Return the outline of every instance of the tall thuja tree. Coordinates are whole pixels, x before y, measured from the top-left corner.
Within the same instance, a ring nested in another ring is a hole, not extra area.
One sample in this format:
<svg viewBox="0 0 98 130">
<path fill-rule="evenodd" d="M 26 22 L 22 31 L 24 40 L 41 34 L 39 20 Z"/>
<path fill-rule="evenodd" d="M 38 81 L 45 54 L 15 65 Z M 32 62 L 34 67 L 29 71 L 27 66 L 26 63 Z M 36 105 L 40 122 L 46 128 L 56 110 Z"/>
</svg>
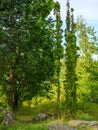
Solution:
<svg viewBox="0 0 98 130">
<path fill-rule="evenodd" d="M 51 0 L 47 1 L 33 1 L 31 0 L 25 1 L 18 0 L 20 1 L 2 1 L 0 6 L 1 16 L 0 26 L 1 30 L 1 35 L 0 56 L 0 62 L 1 60 L 0 67 L 0 83 L 3 87 L 6 93 L 6 95 L 8 99 L 8 103 L 12 109 L 17 109 L 19 103 L 26 99 L 31 99 L 34 94 L 37 93 L 38 88 L 41 83 L 49 78 L 52 74 L 50 70 L 52 70 L 50 65 L 47 69 L 46 65 L 47 66 L 51 64 L 49 64 L 49 58 L 51 62 L 52 60 L 51 56 L 52 50 L 52 49 L 48 50 L 49 52 L 47 56 L 45 52 L 45 47 L 49 45 L 48 42 L 51 41 L 51 45 L 53 40 L 50 31 L 48 27 L 48 20 L 46 20 L 46 18 L 49 14 L 53 6 L 52 7 L 53 1 Z M 44 55 L 45 53 L 45 59 L 44 57 L 43 53 Z M 46 69 L 42 68 L 46 67 Z M 49 38 L 48 36 L 49 33 Z"/>
<path fill-rule="evenodd" d="M 77 78 L 75 70 L 76 69 L 77 57 L 77 48 L 76 43 L 75 28 L 74 18 L 73 14 L 73 10 L 74 9 L 70 8 L 70 4 L 68 0 L 67 2 L 67 8 L 66 23 L 65 38 L 66 42 L 65 46 L 66 45 L 65 59 L 66 69 L 65 85 L 66 99 L 66 113 L 68 117 L 74 117 L 76 112 L 76 103 L 77 99 L 75 98 L 77 98 L 76 94 L 77 88 L 76 84 Z"/>
<path fill-rule="evenodd" d="M 59 2 L 56 2 L 55 5 L 54 9 L 54 13 L 56 17 L 56 23 L 55 36 L 55 40 L 54 53 L 54 57 L 55 71 L 56 82 L 57 90 L 57 95 L 58 109 L 58 113 L 59 115 L 57 116 L 60 116 L 60 111 L 59 113 L 60 109 L 59 111 L 60 99 L 60 90 L 61 92 L 60 88 L 61 90 L 60 83 L 60 78 L 61 64 L 61 58 L 63 57 L 63 53 L 62 38 L 62 34 L 63 30 L 61 29 L 62 25 L 62 23 L 60 13 L 60 6 Z"/>
</svg>

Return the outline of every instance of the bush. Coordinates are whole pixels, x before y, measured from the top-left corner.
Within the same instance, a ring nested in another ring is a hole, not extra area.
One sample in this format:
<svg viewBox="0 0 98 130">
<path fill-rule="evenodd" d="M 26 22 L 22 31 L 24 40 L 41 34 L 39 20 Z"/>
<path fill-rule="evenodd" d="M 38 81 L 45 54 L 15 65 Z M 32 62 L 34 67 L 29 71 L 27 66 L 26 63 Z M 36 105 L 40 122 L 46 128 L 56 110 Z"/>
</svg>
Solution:
<svg viewBox="0 0 98 130">
<path fill-rule="evenodd" d="M 79 103 L 78 103 L 77 107 L 78 111 L 78 115 L 82 117 L 81 118 L 83 117 L 83 119 L 95 120 L 98 120 L 98 104 L 89 102 L 81 102 Z M 92 118 L 93 118 L 94 119 L 92 119 Z"/>
<path fill-rule="evenodd" d="M 87 113 L 85 113 L 82 111 L 77 111 L 76 116 L 78 118 L 83 120 L 87 120 L 88 121 L 93 120 L 93 116 L 91 116 Z"/>
</svg>

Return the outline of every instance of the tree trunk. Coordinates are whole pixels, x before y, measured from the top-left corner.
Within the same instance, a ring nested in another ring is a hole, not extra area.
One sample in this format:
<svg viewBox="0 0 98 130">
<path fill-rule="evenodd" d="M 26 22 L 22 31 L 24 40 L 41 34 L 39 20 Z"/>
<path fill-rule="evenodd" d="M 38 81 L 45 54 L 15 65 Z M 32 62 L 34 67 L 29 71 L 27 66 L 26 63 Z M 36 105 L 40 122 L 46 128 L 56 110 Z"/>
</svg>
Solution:
<svg viewBox="0 0 98 130">
<path fill-rule="evenodd" d="M 60 81 L 59 75 L 58 73 L 58 85 L 57 83 L 58 87 L 58 91 L 57 100 L 57 106 L 58 118 L 62 119 L 61 118 L 60 105 L 60 96 L 61 92 L 60 94 L 61 89 L 60 87 L 60 83 L 59 79 Z"/>
<path fill-rule="evenodd" d="M 15 85 L 14 81 L 14 77 L 11 69 L 10 73 L 10 77 L 9 75 L 10 79 L 10 85 L 8 93 L 8 104 L 12 109 L 13 111 L 18 109 L 19 96 L 17 90 L 15 90 L 14 85 Z"/>
<path fill-rule="evenodd" d="M 14 96 L 13 103 L 13 110 L 17 110 L 19 106 L 18 107 L 19 103 L 18 105 L 19 100 L 19 96 L 17 92 L 18 91 L 14 92 Z"/>
</svg>

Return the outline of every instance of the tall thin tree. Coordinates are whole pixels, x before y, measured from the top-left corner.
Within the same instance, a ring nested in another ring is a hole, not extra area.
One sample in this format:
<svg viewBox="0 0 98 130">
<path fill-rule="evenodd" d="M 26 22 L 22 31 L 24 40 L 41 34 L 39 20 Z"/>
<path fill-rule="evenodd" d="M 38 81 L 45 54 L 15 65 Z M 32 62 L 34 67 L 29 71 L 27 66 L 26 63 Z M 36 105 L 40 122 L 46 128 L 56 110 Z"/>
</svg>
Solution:
<svg viewBox="0 0 98 130">
<path fill-rule="evenodd" d="M 77 49 L 76 42 L 75 29 L 74 18 L 73 13 L 74 9 L 69 7 L 71 6 L 70 5 L 69 0 L 67 2 L 67 8 L 66 23 L 65 37 L 66 45 L 65 43 L 66 49 L 65 56 L 66 72 L 65 77 L 66 75 L 65 83 L 66 99 L 66 114 L 70 119 L 70 117 L 74 117 L 75 116 L 76 108 L 76 89 L 77 91 L 76 82 L 77 78 L 75 70 L 76 69 L 77 57 Z"/>
<path fill-rule="evenodd" d="M 63 52 L 62 39 L 62 34 L 63 30 L 61 29 L 62 25 L 62 23 L 60 13 L 60 6 L 59 2 L 56 2 L 55 4 L 54 13 L 56 16 L 56 23 L 55 38 L 55 51 L 54 55 L 55 61 L 55 73 L 56 79 L 57 83 L 56 81 L 57 91 L 57 97 L 58 107 L 57 105 L 58 109 L 58 117 L 60 117 L 60 112 L 59 108 L 60 104 L 60 90 L 61 92 L 60 88 L 61 90 L 60 85 L 60 77 L 61 63 L 60 61 L 63 56 Z"/>
</svg>

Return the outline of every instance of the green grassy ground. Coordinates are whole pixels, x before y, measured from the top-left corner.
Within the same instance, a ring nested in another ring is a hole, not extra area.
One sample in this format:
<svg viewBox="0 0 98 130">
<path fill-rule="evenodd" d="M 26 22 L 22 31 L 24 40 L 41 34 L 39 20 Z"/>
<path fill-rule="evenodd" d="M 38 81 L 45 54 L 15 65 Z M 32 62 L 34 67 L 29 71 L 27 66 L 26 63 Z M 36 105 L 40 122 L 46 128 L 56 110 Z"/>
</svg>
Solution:
<svg viewBox="0 0 98 130">
<path fill-rule="evenodd" d="M 48 127 L 50 123 L 56 122 L 57 123 L 58 122 L 59 123 L 63 121 L 56 121 L 50 122 L 52 121 L 41 123 L 43 122 L 39 123 L 36 123 L 36 124 L 29 122 L 25 123 L 27 122 L 19 122 L 17 121 L 15 122 L 8 127 L 0 127 L 1 129 L 0 130 L 48 130 Z M 89 128 L 84 127 L 82 128 L 78 127 L 77 130 L 94 130 Z M 65 123 L 65 122 L 64 121 L 64 123 Z"/>
<path fill-rule="evenodd" d="M 44 111 L 44 112 L 53 113 L 55 110 L 56 112 L 56 106 L 55 102 L 46 102 L 39 105 L 36 105 L 32 107 L 30 107 L 24 106 L 20 107 L 20 109 L 14 113 L 16 117 L 17 120 L 12 123 L 9 127 L 5 127 L 2 125 L 0 125 L 0 130 L 48 130 L 48 128 L 49 124 L 54 122 L 59 123 L 57 122 L 62 123 L 67 123 L 68 121 L 68 120 L 64 118 L 64 113 L 62 108 L 62 118 L 63 119 L 59 120 L 53 118 L 46 121 L 37 123 L 33 123 L 32 119 L 34 119 L 32 118 L 41 112 Z M 87 103 L 89 104 L 84 104 L 84 107 L 83 104 L 78 104 L 77 118 L 77 119 L 86 120 L 98 120 L 98 104 L 91 104 Z M 93 129 L 87 128 L 76 128 L 79 130 L 91 130 Z"/>
</svg>

